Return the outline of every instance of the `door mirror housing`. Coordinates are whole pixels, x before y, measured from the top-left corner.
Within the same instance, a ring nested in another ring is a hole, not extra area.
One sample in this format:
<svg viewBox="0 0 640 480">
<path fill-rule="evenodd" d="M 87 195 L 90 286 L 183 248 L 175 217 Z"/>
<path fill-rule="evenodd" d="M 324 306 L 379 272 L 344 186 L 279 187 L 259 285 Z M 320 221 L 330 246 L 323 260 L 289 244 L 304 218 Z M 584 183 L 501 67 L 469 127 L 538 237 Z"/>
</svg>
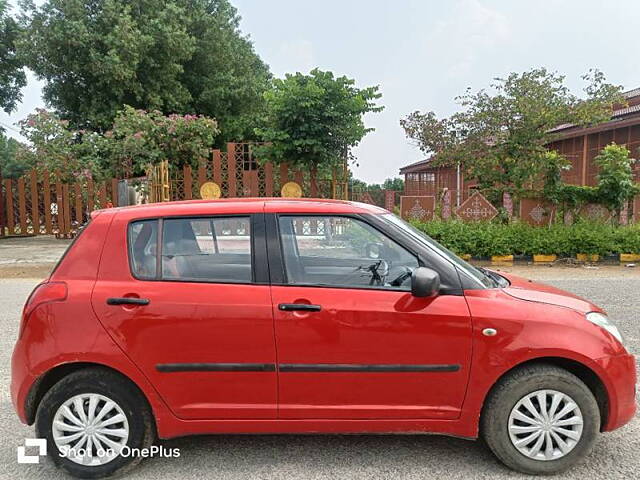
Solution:
<svg viewBox="0 0 640 480">
<path fill-rule="evenodd" d="M 411 292 L 414 297 L 431 297 L 437 295 L 440 289 L 440 278 L 438 273 L 430 268 L 422 267 L 418 267 L 413 270 L 411 278 Z"/>
</svg>

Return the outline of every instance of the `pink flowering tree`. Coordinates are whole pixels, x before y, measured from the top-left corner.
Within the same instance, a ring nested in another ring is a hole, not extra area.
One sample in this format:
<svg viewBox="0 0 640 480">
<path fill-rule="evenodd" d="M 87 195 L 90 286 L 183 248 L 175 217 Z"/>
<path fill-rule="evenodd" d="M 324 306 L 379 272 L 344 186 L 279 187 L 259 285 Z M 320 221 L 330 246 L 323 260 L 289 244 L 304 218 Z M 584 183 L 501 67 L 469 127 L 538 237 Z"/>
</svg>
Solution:
<svg viewBox="0 0 640 480">
<path fill-rule="evenodd" d="M 112 128 L 104 133 L 92 131 L 70 129 L 67 121 L 44 109 L 39 109 L 19 123 L 21 133 L 27 140 L 26 144 L 20 147 L 17 154 L 21 163 L 42 171 L 50 171 L 53 179 L 73 182 L 91 177 L 98 180 L 114 177 L 128 177 L 144 175 L 147 167 L 168 159 L 171 168 L 180 168 L 184 165 L 197 166 L 200 159 L 207 158 L 215 137 L 219 132 L 217 122 L 213 119 L 198 115 L 164 115 L 158 111 L 145 111 L 126 106 L 115 118 Z"/>
<path fill-rule="evenodd" d="M 172 167 L 181 167 L 186 164 L 196 168 L 200 159 L 207 158 L 215 137 L 219 132 L 217 122 L 213 119 L 199 115 L 164 115 L 158 111 L 145 111 L 126 106 L 115 118 L 113 128 L 105 133 L 105 137 L 109 139 L 112 147 L 111 156 L 113 168 L 117 171 L 124 169 L 128 174 L 138 175 L 143 173 L 147 166 L 156 164 L 167 159 Z"/>
<path fill-rule="evenodd" d="M 38 109 L 19 123 L 20 131 L 27 142 L 20 145 L 17 155 L 21 163 L 41 172 L 45 171 L 50 173 L 52 180 L 73 181 L 91 176 L 98 179 L 109 174 L 105 166 L 108 147 L 102 136 L 93 132 L 77 131 L 68 129 L 68 122 L 59 118 L 56 114 L 43 109 Z"/>
</svg>

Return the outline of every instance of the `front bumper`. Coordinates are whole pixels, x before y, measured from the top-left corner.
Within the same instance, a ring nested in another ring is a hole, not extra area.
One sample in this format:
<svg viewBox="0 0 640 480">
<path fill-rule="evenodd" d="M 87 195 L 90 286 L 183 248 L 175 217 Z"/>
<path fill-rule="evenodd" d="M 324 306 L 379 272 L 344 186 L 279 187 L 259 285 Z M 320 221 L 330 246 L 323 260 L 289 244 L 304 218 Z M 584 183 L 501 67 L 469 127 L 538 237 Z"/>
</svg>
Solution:
<svg viewBox="0 0 640 480">
<path fill-rule="evenodd" d="M 601 369 L 606 373 L 606 385 L 608 396 L 608 413 L 606 421 L 601 431 L 612 431 L 626 424 L 634 417 L 637 407 L 636 397 L 637 389 L 636 361 L 634 356 L 630 354 L 626 354 L 602 358 L 596 361 Z"/>
</svg>

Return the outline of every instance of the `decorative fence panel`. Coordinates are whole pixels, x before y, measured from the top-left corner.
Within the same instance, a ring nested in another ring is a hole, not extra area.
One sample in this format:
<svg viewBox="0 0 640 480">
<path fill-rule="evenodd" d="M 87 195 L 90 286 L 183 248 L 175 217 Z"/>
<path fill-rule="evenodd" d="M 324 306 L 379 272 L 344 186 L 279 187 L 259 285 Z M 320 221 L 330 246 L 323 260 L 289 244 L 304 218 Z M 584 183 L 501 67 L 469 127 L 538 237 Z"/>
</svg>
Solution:
<svg viewBox="0 0 640 480">
<path fill-rule="evenodd" d="M 434 218 L 446 220 L 451 219 L 456 219 L 464 221 L 486 221 L 495 218 L 500 212 L 510 219 L 516 219 L 534 226 L 548 226 L 554 222 L 563 221 L 569 225 L 579 218 L 591 221 L 604 223 L 615 221 L 622 225 L 630 223 L 640 223 L 640 195 L 630 201 L 617 219 L 605 206 L 597 204 L 587 204 L 577 210 L 564 205 L 555 206 L 539 197 L 529 198 L 521 198 L 516 202 L 518 208 L 514 208 L 514 201 L 511 195 L 503 195 L 501 201 L 492 203 L 488 201 L 489 194 L 479 189 L 470 188 L 465 193 L 464 200 L 459 207 L 451 206 L 453 192 L 449 190 L 441 191 L 437 196 L 431 195 L 401 195 L 401 204 L 407 205 L 411 202 L 411 207 L 401 207 L 401 216 L 406 219 L 418 219 L 424 221 Z M 421 202 L 428 202 L 424 205 L 433 205 L 433 208 L 421 207 Z M 563 214 L 562 218 L 558 217 L 561 211 Z"/>
<path fill-rule="evenodd" d="M 331 178 L 320 178 L 315 170 L 304 171 L 291 169 L 288 165 L 282 164 L 277 166 L 270 163 L 260 163 L 252 153 L 252 144 L 242 143 L 228 143 L 227 151 L 213 150 L 209 158 L 200 161 L 198 168 L 194 169 L 187 165 L 172 171 L 170 175 L 170 200 L 184 200 L 200 198 L 200 188 L 204 182 L 213 182 L 219 186 L 222 198 L 247 197 L 277 197 L 281 195 L 282 186 L 288 182 L 293 181 L 300 185 L 303 197 L 322 198 L 331 198 Z"/>
<path fill-rule="evenodd" d="M 0 235 L 29 235 L 52 234 L 60 236 L 71 236 L 83 224 L 87 221 L 92 211 L 97 209 L 117 206 L 117 178 L 104 182 L 94 182 L 91 178 L 73 183 L 51 182 L 49 174 L 45 172 L 39 175 L 33 170 L 25 176 L 17 179 L 3 179 L 0 188 Z"/>
</svg>

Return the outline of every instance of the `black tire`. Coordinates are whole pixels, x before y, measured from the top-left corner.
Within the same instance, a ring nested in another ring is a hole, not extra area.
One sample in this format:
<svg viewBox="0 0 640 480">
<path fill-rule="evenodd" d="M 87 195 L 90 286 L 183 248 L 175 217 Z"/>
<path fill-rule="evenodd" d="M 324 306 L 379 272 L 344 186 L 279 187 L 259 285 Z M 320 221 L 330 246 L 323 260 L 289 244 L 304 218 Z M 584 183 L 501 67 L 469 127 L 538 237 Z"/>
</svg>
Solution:
<svg viewBox="0 0 640 480">
<path fill-rule="evenodd" d="M 155 426 L 149 406 L 136 386 L 118 374 L 108 369 L 99 367 L 89 367 L 72 373 L 57 382 L 44 396 L 38 407 L 35 424 L 37 438 L 46 438 L 49 456 L 55 465 L 72 475 L 79 478 L 94 479 L 120 475 L 137 465 L 141 460 L 142 456 L 118 456 L 106 464 L 93 466 L 82 465 L 62 456 L 53 438 L 52 423 L 55 414 L 63 403 L 76 395 L 93 393 L 105 396 L 117 403 L 127 417 L 129 428 L 129 437 L 126 445 L 131 448 L 149 448 L 155 439 Z"/>
<path fill-rule="evenodd" d="M 577 377 L 564 369 L 548 364 L 532 364 L 520 368 L 508 374 L 492 389 L 485 403 L 481 420 L 481 432 L 486 443 L 499 460 L 512 469 L 523 473 L 537 475 L 550 475 L 565 471 L 580 461 L 591 452 L 600 429 L 600 413 L 597 402 L 589 388 Z M 508 427 L 511 411 L 522 398 L 531 393 L 544 389 L 555 390 L 569 396 L 579 407 L 583 417 L 583 425 L 582 434 L 576 445 L 565 456 L 552 460 L 543 461 L 527 457 L 516 448 L 510 438 Z"/>
</svg>

